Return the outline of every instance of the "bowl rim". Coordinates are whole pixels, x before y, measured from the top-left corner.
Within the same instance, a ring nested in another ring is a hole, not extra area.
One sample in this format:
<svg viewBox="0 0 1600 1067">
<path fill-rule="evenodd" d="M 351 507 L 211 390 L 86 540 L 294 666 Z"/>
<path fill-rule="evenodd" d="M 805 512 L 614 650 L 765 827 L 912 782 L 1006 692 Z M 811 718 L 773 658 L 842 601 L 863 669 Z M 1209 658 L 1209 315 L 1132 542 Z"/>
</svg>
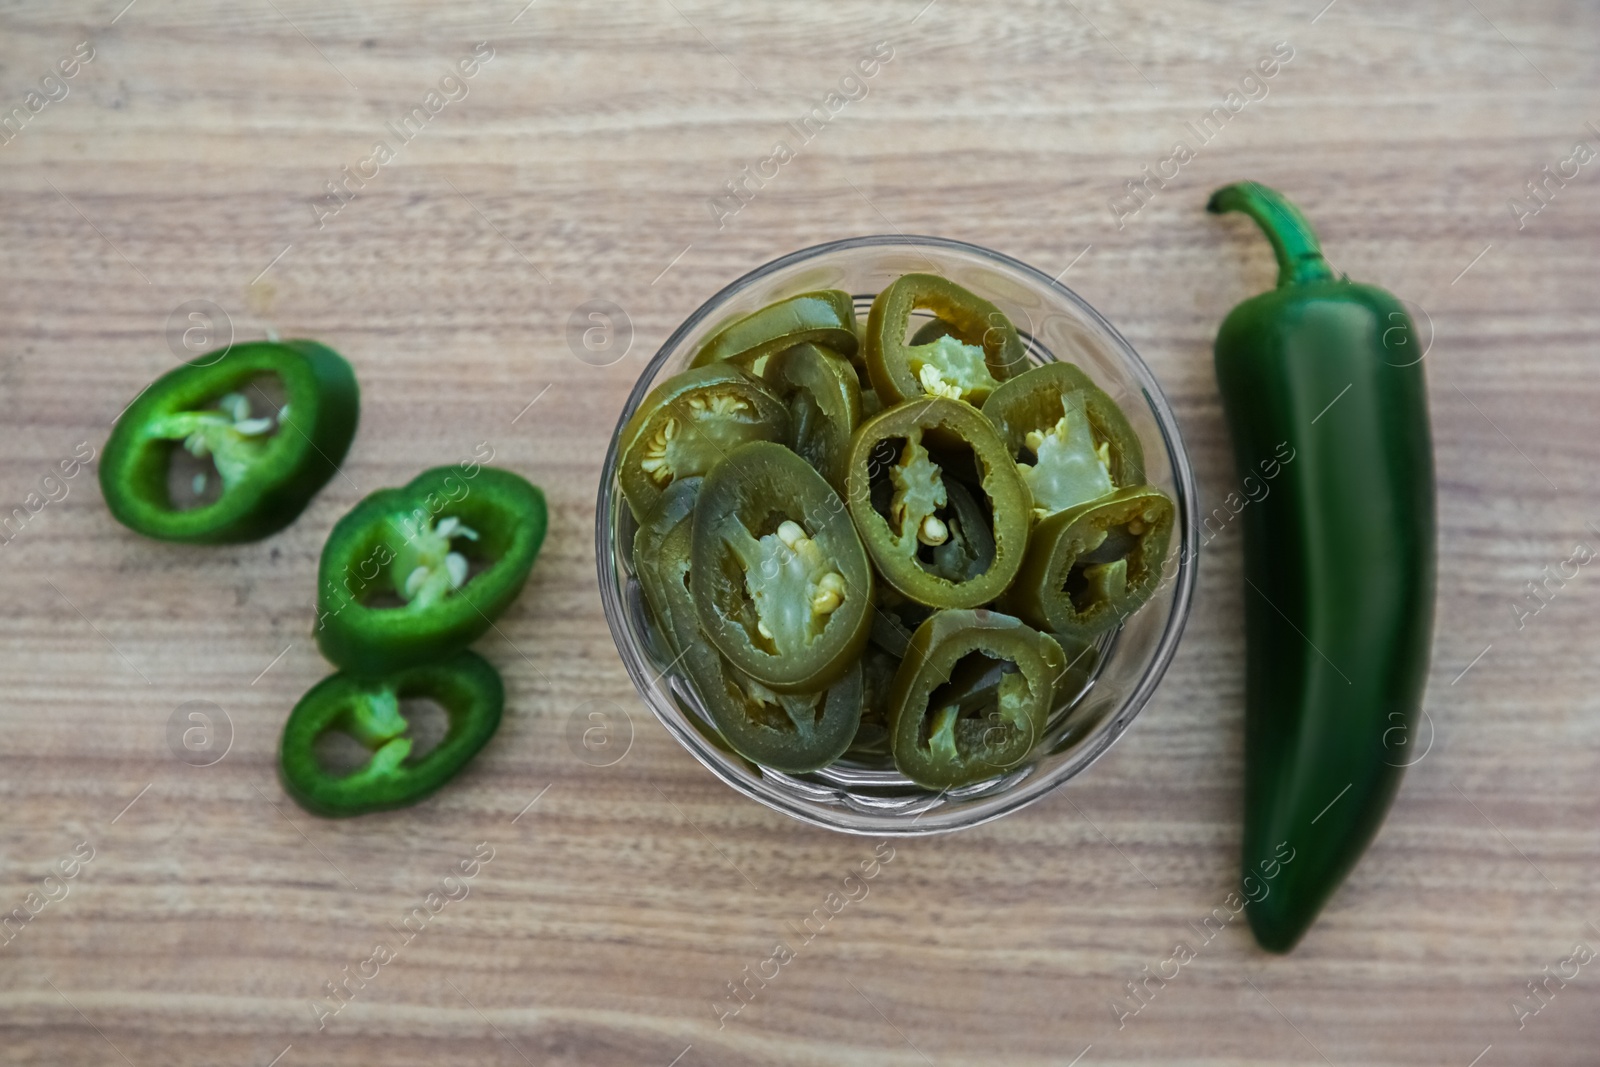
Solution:
<svg viewBox="0 0 1600 1067">
<path fill-rule="evenodd" d="M 765 262 L 723 286 L 691 312 L 663 342 L 640 371 L 624 403 L 608 445 L 597 490 L 595 548 L 602 607 L 617 651 L 638 695 L 667 730 L 698 762 L 739 794 L 809 825 L 858 836 L 909 837 L 945 833 L 987 823 L 1042 799 L 1097 762 L 1123 734 L 1153 696 L 1177 651 L 1192 604 L 1200 548 L 1194 472 L 1172 407 L 1144 358 L 1110 322 L 1073 290 L 1025 262 L 993 249 L 955 239 L 928 235 L 872 234 L 814 244 Z M 651 678 L 642 654 L 629 655 L 625 648 L 637 644 L 626 627 L 626 608 L 619 586 L 610 537 L 616 493 L 615 472 L 622 431 L 651 389 L 664 364 L 686 336 L 738 294 L 778 271 L 837 252 L 878 246 L 905 246 L 954 252 L 992 261 L 1067 299 L 1121 349 L 1153 414 L 1172 467 L 1178 515 L 1174 527 L 1181 534 L 1171 611 L 1149 661 L 1133 690 L 1124 698 L 1089 749 L 1051 774 L 1031 778 L 969 806 L 946 810 L 948 817 L 919 825 L 922 815 L 939 808 L 946 789 L 929 796 L 927 804 L 888 815 L 826 808 L 774 790 L 771 796 L 721 765 L 705 751 L 706 741 L 692 726 L 664 713 L 653 698 L 657 685 L 673 665 Z"/>
</svg>

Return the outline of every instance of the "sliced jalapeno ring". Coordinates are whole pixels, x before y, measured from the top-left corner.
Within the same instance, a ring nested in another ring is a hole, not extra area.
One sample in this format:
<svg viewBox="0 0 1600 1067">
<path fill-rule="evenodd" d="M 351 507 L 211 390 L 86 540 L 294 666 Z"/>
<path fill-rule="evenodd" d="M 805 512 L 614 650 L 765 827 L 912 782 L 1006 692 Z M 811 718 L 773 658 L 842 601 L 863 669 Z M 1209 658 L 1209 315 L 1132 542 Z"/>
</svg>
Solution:
<svg viewBox="0 0 1600 1067">
<path fill-rule="evenodd" d="M 117 521 L 146 536 L 172 542 L 235 543 L 261 539 L 291 523 L 336 471 L 355 433 L 360 397 L 352 367 L 335 351 L 310 340 L 240 344 L 169 371 L 145 389 L 118 419 L 102 452 L 98 477 L 107 506 Z"/>
<path fill-rule="evenodd" d="M 1041 518 L 1111 493 L 1113 488 L 1143 483 L 1143 448 L 1121 408 L 1076 366 L 1058 361 L 1034 367 L 1000 385 L 983 404 L 983 413 L 988 416 L 1018 464 L 1031 495 L 1036 516 Z"/>
<path fill-rule="evenodd" d="M 547 508 L 542 491 L 511 471 L 478 465 L 472 473 L 455 466 L 425 470 L 404 487 L 380 490 L 367 496 L 333 526 L 320 558 L 316 640 L 325 657 L 345 670 L 375 676 L 459 651 L 483 634 L 520 593 L 536 558 L 547 528 Z"/>
<path fill-rule="evenodd" d="M 688 587 L 690 567 L 693 506 L 704 479 L 697 477 L 678 480 L 666 489 L 661 506 L 636 535 L 634 565 L 650 609 L 651 619 L 669 655 L 657 663 L 663 674 L 674 670 L 688 681 L 697 693 L 710 693 L 710 682 L 720 677 L 720 671 L 732 669 L 707 646 Z M 738 755 L 717 727 L 699 715 L 689 715 L 688 722 L 714 747 Z M 695 665 L 695 657 L 709 654 L 709 658 Z M 703 709 L 711 698 L 701 697 L 700 705 Z"/>
<path fill-rule="evenodd" d="M 1172 530 L 1174 510 L 1172 503 L 1160 490 L 1147 486 L 1121 488 L 1108 496 L 1053 515 L 1036 526 L 1022 571 L 1000 605 L 1033 624 L 1073 639 L 1088 640 L 1113 629 L 1149 600 L 1158 585 Z"/>
<path fill-rule="evenodd" d="M 822 290 L 799 294 L 771 304 L 725 325 L 703 344 L 692 361 L 692 366 L 698 367 L 722 361 L 731 361 L 759 374 L 767 357 L 799 344 L 811 342 L 827 346 L 852 359 L 858 350 L 854 305 L 850 294 L 837 290 Z"/>
<path fill-rule="evenodd" d="M 1027 490 L 1016 467 L 990 422 L 971 405 L 941 397 L 930 397 L 889 408 L 863 423 L 852 442 L 847 482 L 849 508 L 862 540 L 883 578 L 905 596 L 929 606 L 972 608 L 992 601 L 1013 581 L 1026 549 L 1030 521 Z M 958 529 L 957 551 L 937 552 L 952 539 L 951 525 Z M 957 484 L 969 494 L 966 501 L 950 487 Z"/>
<path fill-rule="evenodd" d="M 681 479 L 666 490 L 661 507 L 640 530 L 635 541 L 635 565 L 653 613 L 673 651 L 682 655 L 681 662 L 724 744 L 739 755 L 772 769 L 795 773 L 819 768 L 835 759 L 854 732 L 862 698 L 852 669 L 819 700 L 813 695 L 779 695 L 733 668 L 703 637 L 688 586 L 693 513 L 703 479 Z"/>
<path fill-rule="evenodd" d="M 736 449 L 706 475 L 693 520 L 690 584 L 702 631 L 736 669 L 778 693 L 816 692 L 828 687 L 850 667 L 868 638 L 873 599 L 873 571 L 843 502 L 825 480 L 794 452 L 775 442 L 754 442 Z"/>
<path fill-rule="evenodd" d="M 930 788 L 956 787 L 1000 775 L 1023 763 L 1041 737 L 1054 703 L 1058 680 L 1066 668 L 1066 658 L 1055 640 L 1012 617 L 981 609 L 939 611 L 915 632 L 896 676 L 890 704 L 891 743 L 896 767 L 915 783 Z"/>
<path fill-rule="evenodd" d="M 711 720 L 733 751 L 757 764 L 786 774 L 814 771 L 835 761 L 851 744 L 860 723 L 863 704 L 863 673 L 860 661 L 851 661 L 843 674 L 821 693 L 779 694 L 734 668 L 713 648 L 701 642 L 690 646 L 685 662 Z"/>
<path fill-rule="evenodd" d="M 331 675 L 308 691 L 287 719 L 280 744 L 279 767 L 282 784 L 293 799 L 306 810 L 323 816 L 342 817 L 407 806 L 423 799 L 459 773 L 493 736 L 501 719 L 504 697 L 501 677 L 489 663 L 468 650 L 447 659 L 404 669 L 376 680 L 362 679 L 343 673 Z M 413 760 L 410 724 L 400 713 L 401 701 L 411 698 L 429 698 L 443 707 L 449 718 L 448 731 L 435 747 Z M 373 753 L 368 763 L 343 776 L 324 767 L 316 752 L 317 741 L 334 732 L 346 733 Z"/>
<path fill-rule="evenodd" d="M 687 590 L 693 513 L 703 481 L 699 476 L 675 480 L 667 487 L 657 508 L 637 529 L 633 549 L 634 570 L 656 623 L 674 653 L 681 653 L 689 642 L 699 640 L 698 625 Z"/>
<path fill-rule="evenodd" d="M 852 667 L 821 698 L 813 694 L 779 695 L 733 667 L 704 638 L 689 588 L 693 513 L 703 479 L 682 479 L 667 488 L 661 507 L 640 530 L 635 540 L 635 567 L 657 623 L 695 689 L 719 736 L 712 740 L 761 766 L 792 773 L 814 770 L 835 760 L 854 734 L 862 705 L 858 668 Z"/>
<path fill-rule="evenodd" d="M 770 357 L 763 375 L 772 393 L 788 408 L 791 421 L 790 446 L 828 480 L 837 492 L 842 492 L 850 438 L 861 419 L 861 391 L 855 371 L 837 351 L 807 342 Z"/>
<path fill-rule="evenodd" d="M 878 293 L 869 315 L 863 350 L 871 382 L 886 405 L 932 394 L 981 405 L 1000 383 L 1027 367 L 1026 351 L 1015 327 L 1003 312 L 992 303 L 941 276 L 908 273 Z M 923 343 L 906 343 L 906 334 L 915 310 L 931 311 L 944 326 L 942 332 L 923 327 L 924 332 L 938 335 Z"/>
<path fill-rule="evenodd" d="M 622 446 L 618 469 L 618 483 L 636 519 L 642 522 L 658 504 L 663 490 L 676 478 L 702 475 L 741 444 L 756 440 L 787 440 L 790 430 L 788 412 L 760 381 L 736 365 L 724 362 L 678 373 L 649 393 L 620 435 Z"/>
</svg>

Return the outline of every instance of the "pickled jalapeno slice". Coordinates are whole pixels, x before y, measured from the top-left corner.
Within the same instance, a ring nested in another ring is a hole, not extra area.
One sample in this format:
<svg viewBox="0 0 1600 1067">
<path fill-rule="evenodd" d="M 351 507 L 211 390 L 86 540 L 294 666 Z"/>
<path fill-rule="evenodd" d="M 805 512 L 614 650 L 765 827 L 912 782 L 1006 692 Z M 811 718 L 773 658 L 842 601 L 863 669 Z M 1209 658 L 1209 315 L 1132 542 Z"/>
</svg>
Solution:
<svg viewBox="0 0 1600 1067">
<path fill-rule="evenodd" d="M 1023 343 L 1010 319 L 992 303 L 943 277 L 927 274 L 907 274 L 896 280 L 878 294 L 869 313 L 863 348 L 871 384 L 886 405 L 926 396 L 939 396 L 980 406 L 1002 381 L 1023 370 L 1027 362 Z M 943 326 L 934 330 L 925 325 L 909 344 L 906 339 L 914 311 L 930 311 Z"/>
<path fill-rule="evenodd" d="M 913 781 L 927 788 L 956 787 L 1002 774 L 1024 761 L 1042 735 L 1054 702 L 1058 679 L 1066 669 L 1066 657 L 1055 640 L 1012 617 L 983 609 L 939 611 L 917 629 L 896 675 L 889 706 L 891 747 L 897 768 Z"/>
<path fill-rule="evenodd" d="M 771 391 L 789 410 L 791 425 L 790 447 L 826 478 L 836 491 L 843 492 L 850 439 L 862 416 L 862 396 L 858 378 L 853 367 L 838 351 L 807 342 L 770 357 L 762 376 Z"/>
<path fill-rule="evenodd" d="M 1036 366 L 1003 383 L 983 404 L 983 409 L 1014 457 L 1030 492 L 1036 516 L 1042 518 L 1109 494 L 1114 488 L 1143 483 L 1143 448 L 1120 408 L 1075 365 L 1057 362 Z"/>
<path fill-rule="evenodd" d="M 1113 629 L 1150 599 L 1159 583 L 1173 525 L 1174 505 L 1160 490 L 1145 485 L 1120 489 L 1103 498 L 1050 516 L 1034 530 L 1026 560 L 1015 583 L 1001 600 L 1001 606 L 1033 624 L 1069 638 L 1087 640 Z"/>
<path fill-rule="evenodd" d="M 853 297 L 840 290 L 822 290 L 799 294 L 774 303 L 724 325 L 704 343 L 692 361 L 692 366 L 698 367 L 722 361 L 731 361 L 757 373 L 762 371 L 764 361 L 770 356 L 799 344 L 812 342 L 830 347 L 850 359 L 859 351 Z"/>
<path fill-rule="evenodd" d="M 733 667 L 703 637 L 689 587 L 693 517 L 703 479 L 689 478 L 674 483 L 664 492 L 662 504 L 635 536 L 634 565 L 655 621 L 694 687 L 724 746 L 756 763 L 791 774 L 816 769 L 836 759 L 856 734 L 863 704 L 861 669 L 854 665 L 823 694 L 779 695 Z"/>
<path fill-rule="evenodd" d="M 676 374 L 649 394 L 621 433 L 622 451 L 618 469 L 618 483 L 636 519 L 642 522 L 657 507 L 664 489 L 678 478 L 702 475 L 738 446 L 756 440 L 787 440 L 790 429 L 788 412 L 758 379 L 732 363 L 721 363 Z"/>
<path fill-rule="evenodd" d="M 676 480 L 667 487 L 656 509 L 638 528 L 633 544 L 633 566 L 648 605 L 660 630 L 674 653 L 681 653 L 687 644 L 698 639 L 698 624 L 687 589 L 693 512 L 703 481 L 700 476 Z"/>
<path fill-rule="evenodd" d="M 832 685 L 856 660 L 869 635 L 874 586 L 871 566 L 843 502 L 825 480 L 800 457 L 779 443 L 757 442 L 736 449 L 706 476 L 695 512 L 691 551 L 690 587 L 703 633 L 736 669 L 777 693 L 817 692 Z"/>
<path fill-rule="evenodd" d="M 863 422 L 852 443 L 847 478 L 847 501 L 861 538 L 883 578 L 903 595 L 930 607 L 976 607 L 996 599 L 1016 575 L 1026 549 L 1030 520 L 1027 490 L 1010 455 L 987 419 L 970 405 L 940 396 L 899 404 Z"/>
<path fill-rule="evenodd" d="M 852 660 L 844 674 L 821 693 L 779 694 L 735 668 L 716 649 L 702 642 L 691 645 L 684 659 L 709 717 L 732 749 L 756 764 L 786 773 L 801 773 L 825 767 L 843 754 L 857 734 L 863 707 L 863 670 L 860 660 Z"/>
</svg>

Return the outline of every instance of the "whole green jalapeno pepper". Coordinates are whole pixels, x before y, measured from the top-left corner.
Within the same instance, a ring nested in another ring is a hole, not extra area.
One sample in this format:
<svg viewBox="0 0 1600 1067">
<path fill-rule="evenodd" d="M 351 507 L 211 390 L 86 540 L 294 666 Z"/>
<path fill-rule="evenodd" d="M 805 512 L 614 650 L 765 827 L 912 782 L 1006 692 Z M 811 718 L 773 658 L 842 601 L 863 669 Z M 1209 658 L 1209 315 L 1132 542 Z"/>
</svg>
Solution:
<svg viewBox="0 0 1600 1067">
<path fill-rule="evenodd" d="M 878 293 L 869 313 L 863 350 L 871 383 L 885 405 L 933 395 L 981 405 L 999 383 L 1027 367 L 1026 351 L 1015 327 L 997 306 L 944 277 L 928 274 L 905 274 Z M 908 344 L 905 339 L 914 311 L 931 311 L 944 326 L 929 332 L 929 341 Z"/>
<path fill-rule="evenodd" d="M 147 387 L 118 419 L 102 454 L 98 476 L 107 507 L 120 523 L 146 536 L 162 540 L 197 543 L 238 543 L 264 538 L 290 524 L 335 473 L 352 440 L 358 420 L 359 392 L 351 366 L 333 350 L 309 340 L 238 344 L 172 370 Z M 195 458 L 188 482 L 172 492 L 173 466 L 180 449 Z M 274 414 L 270 392 L 283 397 Z M 214 464 L 214 475 L 200 464 Z M 188 507 L 175 502 L 188 497 Z"/>
<path fill-rule="evenodd" d="M 825 480 L 792 450 L 773 442 L 753 442 L 737 449 L 707 474 L 694 509 L 690 586 L 703 633 L 737 670 L 777 693 L 815 693 L 830 686 L 851 667 L 869 636 L 874 586 L 871 566 L 843 502 Z"/>
<path fill-rule="evenodd" d="M 1294 946 L 1374 837 L 1400 784 L 1404 764 L 1386 742 L 1397 733 L 1413 738 L 1428 671 L 1435 586 L 1435 498 L 1426 386 L 1410 317 L 1401 303 L 1380 288 L 1353 283 L 1330 270 L 1310 224 L 1282 194 L 1247 181 L 1217 190 L 1207 206 L 1213 212 L 1242 211 L 1259 225 L 1271 242 L 1280 268 L 1276 288 L 1237 305 L 1222 324 L 1215 343 L 1215 367 L 1241 480 L 1289 445 L 1273 493 L 1242 511 L 1246 622 L 1246 805 L 1242 865 L 1246 879 L 1276 876 L 1269 893 L 1246 904 L 1247 915 L 1259 944 L 1280 953 Z"/>
<path fill-rule="evenodd" d="M 1029 552 L 1017 579 L 1000 601 L 1000 606 L 1038 627 L 1066 637 L 1087 641 L 1116 627 L 1149 599 L 1159 584 L 1173 524 L 1173 503 L 1154 487 L 1136 485 L 1049 516 L 1031 534 Z"/>
<path fill-rule="evenodd" d="M 982 609 L 938 611 L 917 629 L 896 675 L 890 702 L 890 739 L 896 767 L 911 780 L 927 788 L 957 787 L 1005 773 L 1024 761 L 1044 732 L 1067 661 L 1057 641 L 1009 616 Z"/>
<path fill-rule="evenodd" d="M 621 433 L 621 457 L 618 464 L 618 484 L 636 519 L 642 522 L 658 504 L 663 490 L 676 478 L 702 475 L 739 445 L 756 440 L 786 440 L 791 430 L 788 412 L 757 378 L 732 363 L 721 362 L 676 374 L 649 393 Z"/>
<path fill-rule="evenodd" d="M 847 501 L 861 538 L 883 578 L 904 596 L 932 607 L 975 607 L 992 601 L 1011 583 L 1023 561 L 1030 524 L 1027 490 L 1007 450 L 987 418 L 969 404 L 940 396 L 898 404 L 863 422 L 852 441 L 847 479 Z M 956 550 L 940 550 L 953 541 Z"/>
<path fill-rule="evenodd" d="M 279 751 L 279 775 L 288 794 L 307 811 L 329 817 L 345 817 L 411 805 L 428 796 L 460 772 L 494 735 L 502 715 L 504 693 L 500 676 L 488 662 L 468 650 L 443 660 L 406 668 L 374 680 L 335 673 L 316 685 L 298 703 L 285 724 Z M 449 718 L 448 730 L 435 747 L 413 760 L 410 725 L 400 712 L 402 700 L 427 697 L 442 706 Z M 373 753 L 367 764 L 342 776 L 324 767 L 316 753 L 317 741 L 333 732 L 346 733 Z"/>
</svg>

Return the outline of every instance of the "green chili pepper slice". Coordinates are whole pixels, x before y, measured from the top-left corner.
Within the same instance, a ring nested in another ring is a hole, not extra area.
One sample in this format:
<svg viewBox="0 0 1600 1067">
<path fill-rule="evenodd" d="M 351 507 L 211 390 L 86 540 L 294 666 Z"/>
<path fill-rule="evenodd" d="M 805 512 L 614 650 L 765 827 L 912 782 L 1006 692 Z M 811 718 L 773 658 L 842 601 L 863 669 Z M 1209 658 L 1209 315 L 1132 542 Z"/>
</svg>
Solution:
<svg viewBox="0 0 1600 1067">
<path fill-rule="evenodd" d="M 983 405 L 983 413 L 989 417 L 1017 462 L 1031 495 L 1037 517 L 1042 518 L 1109 494 L 1114 488 L 1142 484 L 1144 463 L 1141 442 L 1118 405 L 1077 367 L 1069 363 L 1057 362 L 1036 366 L 1000 385 Z"/>
<path fill-rule="evenodd" d="M 703 632 L 736 669 L 778 693 L 816 692 L 828 687 L 846 672 L 868 639 L 873 598 L 873 576 L 867 557 L 842 501 L 824 479 L 796 454 L 777 442 L 753 442 L 737 449 L 707 474 L 695 510 L 692 540 L 690 586 Z"/>
<path fill-rule="evenodd" d="M 340 672 L 323 679 L 300 700 L 286 722 L 279 749 L 280 778 L 288 794 L 307 811 L 327 817 L 344 817 L 408 806 L 433 793 L 462 770 L 493 736 L 501 720 L 504 697 L 502 678 L 488 662 L 468 650 L 442 661 L 409 667 L 378 679 L 364 679 Z M 435 747 L 413 761 L 409 722 L 400 714 L 400 701 L 421 697 L 437 702 L 450 718 L 447 732 Z M 373 754 L 365 766 L 341 776 L 325 768 L 316 753 L 317 741 L 334 732 L 347 733 Z"/>
<path fill-rule="evenodd" d="M 713 648 L 699 641 L 690 646 L 684 661 L 713 723 L 733 750 L 755 763 L 784 773 L 803 773 L 824 767 L 838 759 L 850 745 L 860 724 L 863 702 L 862 663 L 853 660 L 827 690 L 817 693 L 779 694 L 734 667 Z"/>
<path fill-rule="evenodd" d="M 657 508 L 638 529 L 633 544 L 633 565 L 650 610 L 667 643 L 675 654 L 700 639 L 697 617 L 687 589 L 691 560 L 692 519 L 703 481 L 700 477 L 678 479 L 667 487 Z"/>
<path fill-rule="evenodd" d="M 635 568 L 659 628 L 691 679 L 707 713 L 727 747 L 751 761 L 776 770 L 794 773 L 814 770 L 835 760 L 854 737 L 863 702 L 860 665 L 850 667 L 824 694 L 779 695 L 733 667 L 704 639 L 690 591 L 692 522 L 703 479 L 682 479 L 667 488 L 660 508 L 639 531 L 635 540 Z"/>
<path fill-rule="evenodd" d="M 981 404 L 1000 383 L 1027 366 L 1026 351 L 1014 325 L 996 305 L 941 276 L 908 273 L 880 291 L 870 310 L 863 349 L 872 385 L 886 405 L 931 395 Z M 944 326 L 930 341 L 908 344 L 904 340 L 915 310 L 930 310 Z"/>
<path fill-rule="evenodd" d="M 703 475 L 741 444 L 757 440 L 787 440 L 791 431 L 788 412 L 757 378 L 731 363 L 723 362 L 682 372 L 664 382 L 649 394 L 621 433 L 622 449 L 618 469 L 618 483 L 636 519 L 642 522 L 657 506 L 663 490 L 676 478 Z"/>
<path fill-rule="evenodd" d="M 1000 606 L 1036 626 L 1073 639 L 1088 640 L 1115 628 L 1147 602 L 1159 584 L 1173 525 L 1174 505 L 1161 491 L 1147 485 L 1116 490 L 1104 497 L 1052 515 L 1033 529 L 1026 559 L 1016 581 L 1001 599 Z"/>
<path fill-rule="evenodd" d="M 692 516 L 703 479 L 695 477 L 677 480 L 664 491 L 662 504 L 635 536 L 634 566 L 648 605 L 654 629 L 667 656 L 658 660 L 663 674 L 676 667 L 685 675 L 697 694 L 713 692 L 712 683 L 733 669 L 707 645 L 688 586 L 691 561 Z M 729 753 L 739 754 L 716 727 L 693 714 L 688 721 L 711 744 Z M 704 709 L 710 698 L 702 697 L 699 704 Z"/>
<path fill-rule="evenodd" d="M 1025 761 L 1044 731 L 1067 660 L 1056 641 L 1012 617 L 981 609 L 940 611 L 928 619 L 913 636 L 894 681 L 890 705 L 890 735 L 895 765 L 911 780 L 929 789 L 962 786 L 1007 772 Z"/>
<path fill-rule="evenodd" d="M 98 474 L 104 498 L 114 518 L 137 533 L 161 540 L 196 543 L 236 543 L 261 539 L 291 524 L 336 471 L 354 435 L 359 415 L 359 391 L 351 366 L 335 351 L 310 340 L 242 343 L 167 372 L 139 395 L 119 418 L 104 448 Z M 193 458 L 190 480 L 174 493 L 175 462 L 184 453 Z"/>
<path fill-rule="evenodd" d="M 767 357 L 799 344 L 810 342 L 826 346 L 852 359 L 858 351 L 854 305 L 850 294 L 836 289 L 803 293 L 778 301 L 725 325 L 703 344 L 691 363 L 694 368 L 728 360 L 759 374 Z"/>
<path fill-rule="evenodd" d="M 847 479 L 847 501 L 861 538 L 883 578 L 904 595 L 927 606 L 972 608 L 993 601 L 1012 581 L 1022 564 L 1029 532 L 1028 492 L 1009 453 L 988 419 L 970 405 L 943 397 L 929 397 L 892 406 L 862 424 L 852 441 Z M 950 542 L 957 548 L 939 551 Z"/>
<path fill-rule="evenodd" d="M 500 469 L 465 463 L 425 471 L 404 487 L 379 490 L 366 497 L 336 523 L 322 551 L 319 569 L 318 644 L 326 658 L 347 671 L 379 676 L 412 664 L 447 656 L 465 647 L 487 631 L 520 592 L 542 544 L 548 521 L 543 493 L 517 474 Z"/>
<path fill-rule="evenodd" d="M 774 355 L 768 362 L 763 376 L 772 392 L 787 406 L 791 417 L 790 446 L 828 480 L 837 492 L 844 492 L 850 438 L 862 417 L 861 389 L 854 368 L 835 351 L 809 342 Z"/>
</svg>

